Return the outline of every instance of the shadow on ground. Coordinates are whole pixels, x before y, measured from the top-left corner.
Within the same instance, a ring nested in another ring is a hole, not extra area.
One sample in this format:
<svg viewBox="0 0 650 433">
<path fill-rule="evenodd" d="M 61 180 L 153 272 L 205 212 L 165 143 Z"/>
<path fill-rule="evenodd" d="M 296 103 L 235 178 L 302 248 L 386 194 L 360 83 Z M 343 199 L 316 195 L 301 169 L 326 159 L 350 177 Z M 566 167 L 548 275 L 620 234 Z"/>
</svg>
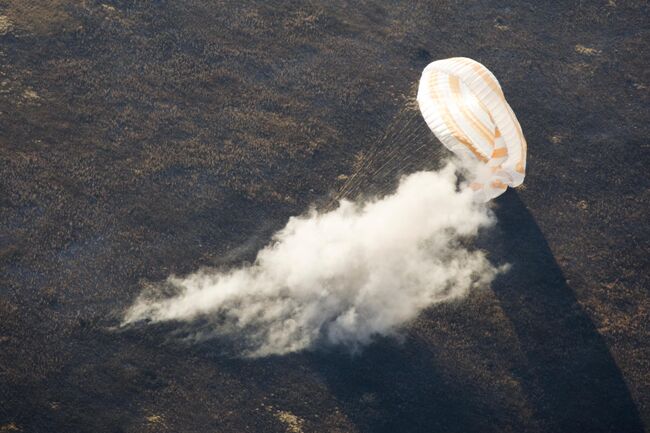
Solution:
<svg viewBox="0 0 650 433">
<path fill-rule="evenodd" d="M 493 288 L 515 331 L 522 351 L 528 363 L 517 373 L 524 385 L 528 398 L 534 400 L 538 416 L 551 431 L 615 431 L 642 432 L 643 428 L 637 411 L 621 373 L 602 338 L 578 302 L 555 260 L 543 235 L 528 210 L 514 191 L 509 191 L 500 201 L 496 212 L 499 220 L 496 258 L 513 264 L 512 270 L 502 276 L 493 284 Z"/>
<path fill-rule="evenodd" d="M 488 397 L 472 393 L 472 388 L 455 384 L 441 367 L 436 351 L 455 350 L 448 347 L 432 347 L 410 333 L 402 345 L 392 342 L 380 342 L 356 357 L 343 354 L 314 355 L 314 362 L 359 430 L 363 432 L 418 432 L 443 431 L 447 432 L 500 431 L 509 426 L 517 431 L 616 432 L 644 432 L 640 418 L 620 371 L 600 335 L 576 300 L 534 219 L 514 191 L 510 191 L 497 201 L 498 227 L 480 242 L 490 251 L 495 264 L 510 263 L 513 267 L 493 283 L 492 289 L 514 332 L 522 356 L 513 365 L 511 373 L 521 385 L 524 397 L 533 408 L 532 417 L 519 426 L 513 413 L 513 419 L 503 419 L 503 407 L 497 407 L 499 395 Z"/>
</svg>

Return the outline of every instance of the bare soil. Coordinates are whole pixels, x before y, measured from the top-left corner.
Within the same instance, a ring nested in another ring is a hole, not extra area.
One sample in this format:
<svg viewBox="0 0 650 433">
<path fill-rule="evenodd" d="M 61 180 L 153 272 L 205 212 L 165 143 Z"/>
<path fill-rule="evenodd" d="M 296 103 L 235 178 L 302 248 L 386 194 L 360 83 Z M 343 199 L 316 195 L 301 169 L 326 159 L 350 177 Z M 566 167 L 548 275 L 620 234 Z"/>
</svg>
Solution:
<svg viewBox="0 0 650 433">
<path fill-rule="evenodd" d="M 650 424 L 649 174 L 649 9 L 646 1 L 348 1 L 235 2 L 210 0 L 0 0 L 0 432 L 643 432 Z M 358 197 L 388 192 L 402 173 L 437 167 L 445 152 L 426 128 L 413 103 L 421 69 L 434 58 L 469 56 L 487 65 L 499 79 L 529 141 L 529 164 L 525 187 L 506 193 L 495 202 L 500 225 L 478 241 L 495 263 L 511 262 L 512 269 L 492 285 L 461 301 L 432 307 L 404 329 L 402 341 L 381 339 L 356 356 L 330 349 L 250 361 L 225 356 L 217 340 L 189 346 L 170 336 L 175 324 L 115 331 L 121 313 L 147 284 L 208 265 L 236 264 L 249 259 L 288 218 L 313 206 L 328 207 L 336 197 Z"/>
</svg>

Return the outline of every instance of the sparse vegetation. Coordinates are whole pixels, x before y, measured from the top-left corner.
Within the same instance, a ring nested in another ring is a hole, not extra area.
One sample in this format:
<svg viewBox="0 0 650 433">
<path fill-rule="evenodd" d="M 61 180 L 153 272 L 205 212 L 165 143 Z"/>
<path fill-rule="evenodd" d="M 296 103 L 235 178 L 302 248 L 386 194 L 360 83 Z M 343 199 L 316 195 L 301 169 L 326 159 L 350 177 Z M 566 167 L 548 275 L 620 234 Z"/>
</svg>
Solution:
<svg viewBox="0 0 650 433">
<path fill-rule="evenodd" d="M 650 307 L 647 265 L 647 205 L 648 5 L 643 1 L 513 3 L 505 5 L 450 1 L 396 2 L 275 2 L 76 0 L 0 0 L 0 432 L 239 432 L 547 431 L 640 432 L 650 424 Z M 249 260 L 275 229 L 312 205 L 333 206 L 332 197 L 355 197 L 388 191 L 402 173 L 437 166 L 442 152 L 423 124 L 410 137 L 402 133 L 407 122 L 420 122 L 413 95 L 421 70 L 430 60 L 458 55 L 474 57 L 496 72 L 529 140 L 530 155 L 526 189 L 507 194 L 496 203 L 502 226 L 482 240 L 496 260 L 513 262 L 513 269 L 490 290 L 479 291 L 465 301 L 436 307 L 405 329 L 402 343 L 383 339 L 357 356 L 328 352 L 246 361 L 226 357 L 218 340 L 194 345 L 183 341 L 185 329 L 169 325 L 127 331 L 115 329 L 120 314 L 145 285 L 207 265 L 225 266 Z"/>
</svg>

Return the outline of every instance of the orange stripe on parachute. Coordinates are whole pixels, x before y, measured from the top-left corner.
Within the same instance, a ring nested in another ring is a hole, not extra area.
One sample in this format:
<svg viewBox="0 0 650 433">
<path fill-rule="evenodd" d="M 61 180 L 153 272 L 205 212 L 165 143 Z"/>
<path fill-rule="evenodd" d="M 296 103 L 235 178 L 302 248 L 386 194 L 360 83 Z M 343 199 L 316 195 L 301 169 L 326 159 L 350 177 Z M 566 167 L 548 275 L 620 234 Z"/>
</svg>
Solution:
<svg viewBox="0 0 650 433">
<path fill-rule="evenodd" d="M 434 79 L 437 78 L 438 72 L 434 71 L 431 75 L 429 85 L 432 98 L 438 101 L 438 106 L 442 109 L 443 119 L 444 122 L 454 138 L 459 142 L 466 146 L 481 162 L 488 162 L 488 158 L 475 148 L 469 139 L 465 135 L 460 132 L 461 130 L 453 119 L 445 103 L 435 90 Z"/>
<path fill-rule="evenodd" d="M 520 142 L 521 155 L 515 169 L 522 174 L 525 172 L 523 162 L 526 156 L 527 144 L 520 126 L 518 122 L 514 117 L 510 109 L 507 109 L 508 115 L 513 123 Z M 495 94 L 501 98 L 503 103 L 508 107 L 505 97 L 502 90 L 496 81 L 488 74 L 483 66 L 477 63 L 476 62 L 473 66 L 474 71 L 478 73 L 484 81 L 491 89 Z"/>
<path fill-rule="evenodd" d="M 449 76 L 449 84 L 454 98 L 463 114 L 472 125 L 474 129 L 478 131 L 482 137 L 490 143 L 493 148 L 494 146 L 494 136 L 488 129 L 467 107 L 464 100 L 461 95 L 460 84 L 460 79 L 456 76 Z"/>
</svg>

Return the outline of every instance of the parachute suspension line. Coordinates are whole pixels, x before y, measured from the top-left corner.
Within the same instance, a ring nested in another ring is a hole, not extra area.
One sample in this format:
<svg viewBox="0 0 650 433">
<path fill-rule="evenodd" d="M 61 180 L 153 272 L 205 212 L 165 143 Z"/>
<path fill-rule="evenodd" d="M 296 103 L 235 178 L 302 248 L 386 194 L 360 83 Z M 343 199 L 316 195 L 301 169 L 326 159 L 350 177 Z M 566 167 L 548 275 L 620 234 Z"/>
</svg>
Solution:
<svg viewBox="0 0 650 433">
<path fill-rule="evenodd" d="M 394 179 L 405 162 L 409 163 L 419 156 L 415 153 L 423 149 L 427 143 L 418 146 L 414 151 L 411 144 L 416 142 L 418 137 L 424 137 L 423 131 L 426 130 L 426 124 L 420 120 L 418 112 L 407 105 L 399 111 L 388 127 L 386 132 L 373 148 L 370 155 L 344 186 L 334 200 L 356 196 L 362 187 L 364 180 L 373 179 Z M 382 188 L 374 192 L 384 195 L 392 188 L 392 184 L 388 182 Z M 374 167 L 379 160 L 383 161 L 378 167 Z"/>
<path fill-rule="evenodd" d="M 354 171 L 340 190 L 339 194 L 336 198 L 336 200 L 343 198 L 345 194 L 351 187 L 355 185 L 355 180 L 358 184 L 358 175 L 363 173 L 374 163 L 378 156 L 380 156 L 384 150 L 384 144 L 387 142 L 392 142 L 396 134 L 399 133 L 400 128 L 396 128 L 399 122 L 394 120 L 390 124 L 380 139 L 374 143 L 370 152 L 367 157 L 364 157 L 363 164 Z M 400 119 L 400 115 L 406 110 L 403 107 L 396 115 L 396 120 Z"/>
<path fill-rule="evenodd" d="M 394 160 L 395 160 L 396 155 L 401 155 L 403 159 L 408 159 L 413 152 L 404 152 L 404 146 L 407 146 L 417 135 L 419 125 L 414 120 L 417 116 L 412 116 L 407 121 L 405 126 L 396 137 L 394 144 L 396 144 L 391 150 L 389 154 L 389 159 L 385 161 L 382 165 L 371 174 L 375 176 L 382 172 L 386 166 Z"/>
<path fill-rule="evenodd" d="M 375 142 L 368 154 L 363 156 L 363 162 L 349 177 L 339 190 L 338 194 L 332 199 L 328 205 L 330 207 L 343 198 L 348 198 L 352 192 L 357 191 L 361 183 L 362 177 L 387 150 L 389 155 L 397 151 L 394 149 L 386 149 L 385 143 L 394 143 L 396 138 L 404 128 L 409 126 L 409 122 L 413 119 L 407 119 L 407 124 L 400 128 L 400 123 L 403 113 L 407 111 L 407 107 L 402 107 L 398 112 L 395 117 L 379 140 Z"/>
</svg>

